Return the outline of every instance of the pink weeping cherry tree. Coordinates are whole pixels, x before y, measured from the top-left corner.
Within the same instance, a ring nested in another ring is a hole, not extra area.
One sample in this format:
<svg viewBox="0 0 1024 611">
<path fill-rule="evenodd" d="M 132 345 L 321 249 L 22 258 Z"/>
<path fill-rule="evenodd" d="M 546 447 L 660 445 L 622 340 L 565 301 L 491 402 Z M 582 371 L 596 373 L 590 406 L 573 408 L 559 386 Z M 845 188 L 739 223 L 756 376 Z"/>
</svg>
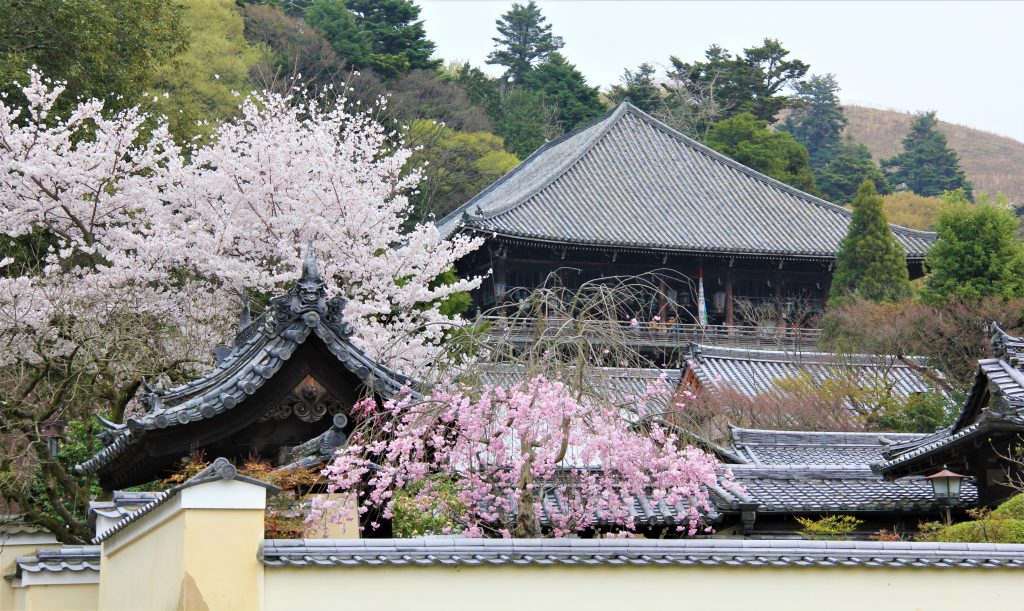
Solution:
<svg viewBox="0 0 1024 611">
<path fill-rule="evenodd" d="M 469 536 L 563 536 L 595 527 L 600 516 L 603 528 L 625 536 L 635 530 L 633 503 L 638 498 L 680 509 L 675 529 L 690 536 L 711 528 L 702 521 L 709 510 L 709 488 L 736 485 L 713 457 L 683 442 L 656 418 L 638 427 L 636 404 L 656 400 L 671 404 L 673 393 L 661 379 L 650 385 L 644 396 L 603 401 L 581 393 L 561 379 L 539 373 L 507 385 L 487 383 L 471 388 L 455 383 L 442 384 L 423 396 L 410 392 L 379 405 L 371 399 L 364 400 L 356 410 L 362 422 L 349 445 L 339 450 L 335 459 L 325 470 L 332 491 L 341 493 L 341 498 L 356 498 L 359 513 L 392 518 L 398 496 L 426 511 L 436 511 L 443 496 L 453 494 L 456 498 L 442 503 L 458 506 L 452 527 Z M 345 505 L 337 500 L 316 506 L 311 523 Z"/>
</svg>

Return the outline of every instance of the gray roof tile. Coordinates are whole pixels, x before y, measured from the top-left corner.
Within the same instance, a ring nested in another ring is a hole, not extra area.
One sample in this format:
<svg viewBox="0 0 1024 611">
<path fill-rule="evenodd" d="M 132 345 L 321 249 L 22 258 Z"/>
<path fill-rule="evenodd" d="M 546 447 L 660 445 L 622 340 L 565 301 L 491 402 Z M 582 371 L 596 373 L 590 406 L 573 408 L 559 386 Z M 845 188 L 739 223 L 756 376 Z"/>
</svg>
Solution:
<svg viewBox="0 0 1024 611">
<path fill-rule="evenodd" d="M 686 366 L 705 388 L 730 388 L 751 397 L 778 388 L 777 381 L 806 375 L 817 381 L 846 376 L 855 376 L 858 382 L 879 384 L 891 389 L 897 396 L 906 397 L 913 393 L 935 390 L 934 383 L 895 357 L 870 355 L 843 355 L 832 353 L 746 349 L 693 344 L 685 360 Z M 916 367 L 927 367 L 926 363 L 919 357 L 909 357 Z"/>
<path fill-rule="evenodd" d="M 682 135 L 625 102 L 608 115 L 589 126 L 542 147 L 519 166 L 438 223 L 443 232 L 453 232 L 463 223 L 467 228 L 526 239 L 574 244 L 702 253 L 706 252 L 758 256 L 833 258 L 850 223 L 851 212 L 758 173 Z M 936 234 L 891 226 L 911 259 L 921 260 Z"/>
<path fill-rule="evenodd" d="M 814 567 L 983 568 L 1024 568 L 1024 545 L 839 541 L 701 539 L 689 540 L 619 539 L 479 539 L 430 537 L 411 539 L 350 540 L 266 540 L 261 544 L 260 559 L 268 567 L 382 566 L 565 565 L 597 566 L 604 565 L 744 566 L 763 567 Z"/>
</svg>

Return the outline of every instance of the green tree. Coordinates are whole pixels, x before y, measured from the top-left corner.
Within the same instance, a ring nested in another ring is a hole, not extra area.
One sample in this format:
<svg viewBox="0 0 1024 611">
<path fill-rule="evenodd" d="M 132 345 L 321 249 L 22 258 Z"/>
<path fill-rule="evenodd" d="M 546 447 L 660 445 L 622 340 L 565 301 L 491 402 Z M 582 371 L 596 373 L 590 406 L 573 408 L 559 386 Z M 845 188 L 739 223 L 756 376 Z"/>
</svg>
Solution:
<svg viewBox="0 0 1024 611">
<path fill-rule="evenodd" d="M 347 0 L 345 7 L 355 15 L 355 22 L 369 42 L 370 50 L 365 60 L 367 66 L 372 68 L 386 78 L 392 78 L 416 69 L 436 69 L 441 61 L 431 59 L 436 45 L 427 38 L 423 23 L 418 19 L 421 9 L 410 0 Z"/>
<path fill-rule="evenodd" d="M 517 85 L 522 83 L 527 73 L 564 45 L 562 38 L 552 34 L 551 25 L 547 23 L 535 1 L 529 0 L 528 4 L 513 3 L 512 8 L 495 21 L 499 35 L 493 39 L 496 48 L 488 55 L 487 64 L 506 66 L 505 79 Z"/>
<path fill-rule="evenodd" d="M 938 131 L 936 113 L 932 111 L 918 115 L 911 125 L 909 132 L 902 142 L 903 152 L 891 158 L 882 161 L 882 167 L 889 172 L 890 182 L 895 186 L 904 185 L 906 189 L 923 196 L 937 196 L 947 191 L 963 189 L 969 199 L 972 195 L 972 187 L 959 165 L 959 155 L 948 147 L 946 137 Z"/>
<path fill-rule="evenodd" d="M 1006 204 L 1005 198 L 990 199 L 986 193 L 979 194 L 976 205 L 970 204 L 964 190 L 944 193 L 945 202 L 940 212 L 936 227 L 939 239 L 926 256 L 926 266 L 929 272 L 922 293 L 925 302 L 940 304 L 951 298 L 976 300 L 986 296 L 1017 297 L 1024 296 L 1024 244 L 1015 236 L 1019 226 L 1016 217 Z"/>
<path fill-rule="evenodd" d="M 119 108 L 139 103 L 140 96 L 152 83 L 153 71 L 163 62 L 188 47 L 190 37 L 180 7 L 162 0 L 0 0 L 0 92 L 14 93 L 21 90 L 12 85 L 13 81 L 25 82 L 27 69 L 34 65 L 50 78 L 68 82 L 63 99 L 69 103 L 79 97 L 105 99 L 108 107 Z"/>
<path fill-rule="evenodd" d="M 843 143 L 841 137 L 842 132 L 848 122 L 843 113 L 838 96 L 839 86 L 833 74 L 811 76 L 806 82 L 799 83 L 796 87 L 796 105 L 783 122 L 782 128 L 792 134 L 795 139 L 807 149 L 812 170 L 816 173 L 826 164 L 831 161 Z"/>
<path fill-rule="evenodd" d="M 168 116 L 172 132 L 180 143 L 196 135 L 212 134 L 213 125 L 208 124 L 231 117 L 237 110 L 239 99 L 235 93 L 246 94 L 249 90 L 248 75 L 260 60 L 260 52 L 245 40 L 242 10 L 231 0 L 174 0 L 177 4 L 185 9 L 184 20 L 192 35 L 192 42 L 187 49 L 158 67 L 153 76 L 155 89 L 168 94 L 160 103 L 161 110 Z"/>
<path fill-rule="evenodd" d="M 841 302 L 845 297 L 858 296 L 876 302 L 898 302 L 910 296 L 911 291 L 904 249 L 890 229 L 884 213 L 882 200 L 871 181 L 863 180 L 853 202 L 853 214 L 846 237 L 842 241 L 836 261 L 829 300 Z"/>
<path fill-rule="evenodd" d="M 766 121 L 759 120 L 749 113 L 743 113 L 712 125 L 705 140 L 705 144 L 741 163 L 759 172 L 811 194 L 817 194 L 813 177 L 808 162 L 807 150 L 795 141 L 790 133 L 769 130 Z"/>
<path fill-rule="evenodd" d="M 539 94 L 548 107 L 555 109 L 559 126 L 564 131 L 570 131 L 579 125 L 604 113 L 606 109 L 600 98 L 597 88 L 588 86 L 585 77 L 558 52 L 554 52 L 542 63 L 524 76 L 523 87 Z"/>
<path fill-rule="evenodd" d="M 410 159 L 407 168 L 422 168 L 424 179 L 420 184 L 417 191 L 410 199 L 414 207 L 414 217 L 421 220 L 434 216 L 440 218 L 481 191 L 519 163 L 518 157 L 504 150 L 504 143 L 500 137 L 487 132 L 459 132 L 432 120 L 414 120 L 411 124 L 406 137 L 406 143 L 417 150 Z"/>
<path fill-rule="evenodd" d="M 552 109 L 548 108 L 540 95 L 522 88 L 517 88 L 502 98 L 498 119 L 495 122 L 496 133 L 504 139 L 507 149 L 521 159 L 526 158 L 547 141 L 561 135 L 562 131 L 557 124 L 557 115 Z"/>
<path fill-rule="evenodd" d="M 621 78 L 621 84 L 613 86 L 608 95 L 609 99 L 616 104 L 626 100 L 643 111 L 650 114 L 655 112 L 660 108 L 662 100 L 662 91 L 655 80 L 655 69 L 650 63 L 643 63 L 634 71 L 626 69 Z"/>
<path fill-rule="evenodd" d="M 891 192 L 885 175 L 875 164 L 871 154 L 865 145 L 848 140 L 837 147 L 831 154 L 831 159 L 814 172 L 816 185 L 826 199 L 833 202 L 844 204 L 851 202 L 855 196 L 861 182 L 869 178 L 876 186 L 878 193 L 887 194 Z"/>
<path fill-rule="evenodd" d="M 677 80 L 687 80 L 698 86 L 711 89 L 727 117 L 747 112 L 762 120 L 773 122 L 780 110 L 790 104 L 791 98 L 783 93 L 789 87 L 796 85 L 809 69 L 809 65 L 797 59 L 787 59 L 789 52 L 776 39 L 765 39 L 761 46 L 744 49 L 742 56 L 735 56 L 720 46 L 714 44 L 706 50 L 704 61 L 687 63 L 674 56 L 670 57 L 669 78 Z"/>
<path fill-rule="evenodd" d="M 320 31 L 330 43 L 336 54 L 345 59 L 351 66 L 360 67 L 366 66 L 373 49 L 372 42 L 366 32 L 358 24 L 355 16 L 348 8 L 345 0 L 318 0 L 305 11 L 306 20 Z"/>
</svg>

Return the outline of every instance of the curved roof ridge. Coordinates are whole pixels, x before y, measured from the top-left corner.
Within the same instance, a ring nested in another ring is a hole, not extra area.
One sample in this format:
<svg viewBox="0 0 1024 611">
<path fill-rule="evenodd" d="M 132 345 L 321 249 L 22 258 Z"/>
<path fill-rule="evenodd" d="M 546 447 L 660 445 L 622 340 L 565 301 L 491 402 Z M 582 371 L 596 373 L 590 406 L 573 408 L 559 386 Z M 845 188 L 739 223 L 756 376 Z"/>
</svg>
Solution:
<svg viewBox="0 0 1024 611">
<path fill-rule="evenodd" d="M 535 186 L 525 191 L 524 194 L 508 202 L 489 210 L 481 210 L 481 214 L 474 218 L 479 219 L 492 219 L 504 213 L 517 207 L 548 187 L 566 173 L 593 149 L 594 145 L 626 114 L 629 104 L 624 102 L 598 120 L 580 129 L 575 130 L 561 139 L 554 141 L 549 145 L 537 151 L 543 152 L 584 133 L 589 130 L 594 130 L 583 143 L 579 150 L 561 162 L 555 171 L 551 172 L 550 177 Z M 531 155 L 519 167 L 525 166 L 527 162 L 535 156 Z M 481 195 L 487 192 L 486 189 Z"/>
<path fill-rule="evenodd" d="M 692 342 L 700 351 L 701 356 L 715 358 L 731 358 L 750 361 L 776 362 L 783 360 L 790 362 L 804 361 L 808 364 L 824 364 L 875 365 L 880 360 L 890 360 L 898 367 L 903 359 L 907 359 L 917 365 L 926 365 L 927 356 L 907 355 L 906 356 L 864 353 L 848 353 L 808 350 L 776 350 L 702 344 L 698 342 Z M 815 358 L 822 359 L 815 362 Z"/>
<path fill-rule="evenodd" d="M 435 224 L 440 228 L 457 221 L 472 208 L 474 204 L 519 174 L 531 161 L 545 153 L 605 121 L 620 117 L 623 113 L 623 103 L 600 116 L 555 139 L 545 143 L 524 159 L 514 168 L 492 183 L 465 203 L 459 206 Z M 518 205 L 562 175 L 569 166 L 577 162 L 582 155 L 573 155 L 567 161 L 563 162 L 564 166 L 551 180 L 544 182 L 540 188 L 532 190 L 526 197 L 515 200 L 512 204 L 503 205 L 501 210 L 493 215 L 485 215 L 477 218 L 491 218 L 504 211 Z M 584 150 L 589 150 L 597 138 L 593 137 Z M 599 129 L 597 134 L 604 134 L 607 129 Z"/>
<path fill-rule="evenodd" d="M 835 212 L 847 217 L 852 217 L 852 211 L 842 206 L 828 201 L 796 188 L 751 168 L 706 145 L 699 142 L 679 132 L 658 119 L 627 102 L 623 102 L 630 112 L 642 120 L 646 120 L 661 131 L 714 160 L 722 163 L 751 177 L 783 190 L 808 201 L 830 212 Z M 900 225 L 889 223 L 890 228 L 921 237 L 937 236 L 936 232 L 932 232 L 914 229 Z"/>
</svg>

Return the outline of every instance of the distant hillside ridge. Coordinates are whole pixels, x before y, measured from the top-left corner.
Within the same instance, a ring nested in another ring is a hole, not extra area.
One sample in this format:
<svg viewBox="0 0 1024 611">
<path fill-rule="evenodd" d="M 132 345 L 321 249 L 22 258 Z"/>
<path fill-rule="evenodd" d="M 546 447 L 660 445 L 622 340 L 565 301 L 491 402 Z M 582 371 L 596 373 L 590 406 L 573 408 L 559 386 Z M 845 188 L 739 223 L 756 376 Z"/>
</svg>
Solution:
<svg viewBox="0 0 1024 611">
<path fill-rule="evenodd" d="M 974 186 L 975 191 L 1005 194 L 1015 206 L 1024 206 L 1024 143 L 1008 137 L 1001 136 L 981 130 L 942 121 L 940 116 L 939 129 L 947 137 L 949 144 L 960 156 L 961 166 Z M 914 113 L 852 105 L 844 105 L 843 110 L 849 121 L 845 133 L 868 147 L 876 160 L 888 158 L 902 151 L 901 141 L 905 137 L 914 118 Z"/>
</svg>

